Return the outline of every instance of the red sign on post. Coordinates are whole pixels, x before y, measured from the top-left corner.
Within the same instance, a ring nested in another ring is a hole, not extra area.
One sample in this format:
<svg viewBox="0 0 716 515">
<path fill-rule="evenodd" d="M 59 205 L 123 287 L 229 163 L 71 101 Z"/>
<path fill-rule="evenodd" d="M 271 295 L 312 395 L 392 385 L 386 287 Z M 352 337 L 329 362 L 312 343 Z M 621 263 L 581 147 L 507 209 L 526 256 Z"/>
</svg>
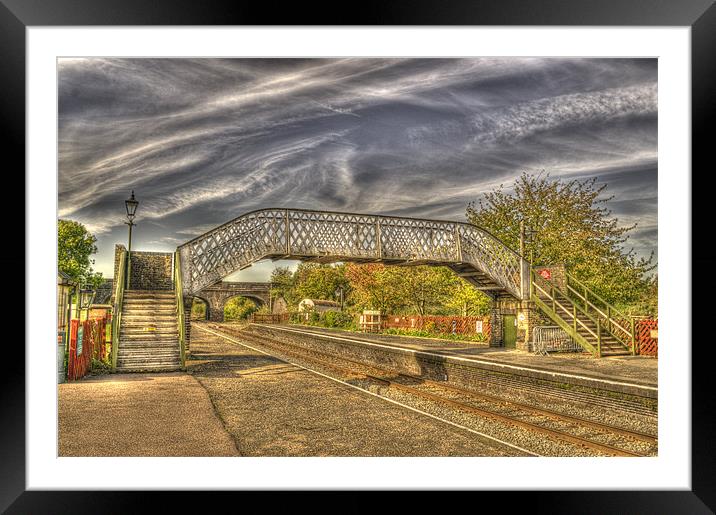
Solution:
<svg viewBox="0 0 716 515">
<path fill-rule="evenodd" d="M 551 272 L 549 269 L 543 269 L 539 271 L 539 275 L 548 280 L 550 280 L 552 279 Z"/>
</svg>

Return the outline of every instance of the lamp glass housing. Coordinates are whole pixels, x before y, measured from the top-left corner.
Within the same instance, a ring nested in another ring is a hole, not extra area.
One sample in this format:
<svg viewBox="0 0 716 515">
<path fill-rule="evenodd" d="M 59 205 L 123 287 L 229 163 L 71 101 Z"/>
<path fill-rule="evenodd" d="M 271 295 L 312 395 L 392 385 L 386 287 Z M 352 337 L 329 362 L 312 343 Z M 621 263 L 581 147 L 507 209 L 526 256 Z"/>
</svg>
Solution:
<svg viewBox="0 0 716 515">
<path fill-rule="evenodd" d="M 80 308 L 85 309 L 89 308 L 93 302 L 96 294 L 96 291 L 86 286 L 80 290 Z"/>
<path fill-rule="evenodd" d="M 127 216 L 131 221 L 135 217 L 137 207 L 139 202 L 135 199 L 134 195 L 134 191 L 132 191 L 131 198 L 126 200 L 125 201 Z"/>
</svg>

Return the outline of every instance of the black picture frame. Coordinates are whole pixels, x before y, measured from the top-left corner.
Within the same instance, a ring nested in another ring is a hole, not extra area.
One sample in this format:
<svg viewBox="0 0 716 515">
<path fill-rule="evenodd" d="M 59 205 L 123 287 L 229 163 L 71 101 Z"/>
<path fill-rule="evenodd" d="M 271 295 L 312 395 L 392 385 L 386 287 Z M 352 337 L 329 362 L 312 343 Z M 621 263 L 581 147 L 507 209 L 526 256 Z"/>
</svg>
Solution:
<svg viewBox="0 0 716 515">
<path fill-rule="evenodd" d="M 30 26 L 144 25 L 412 25 L 691 26 L 692 102 L 692 174 L 690 178 L 692 189 L 692 242 L 708 241 L 715 176 L 709 157 L 712 144 L 708 131 L 716 110 L 716 7 L 712 0 L 621 0 L 597 1 L 580 0 L 422 1 L 398 2 L 367 0 L 356 3 L 350 16 L 335 7 L 314 3 L 288 3 L 280 8 L 270 3 L 222 2 L 201 2 L 182 0 L 0 0 L 0 118 L 6 182 L 19 174 L 12 170 L 25 169 L 25 29 Z M 692 489 L 688 491 L 584 491 L 480 492 L 479 503 L 527 504 L 534 513 L 713 513 L 716 509 L 716 446 L 711 442 L 716 429 L 713 415 L 716 411 L 711 380 L 715 352 L 708 322 L 709 292 L 714 291 L 713 273 L 716 257 L 712 244 L 692 245 L 692 272 L 699 279 L 690 299 L 695 325 L 684 328 L 685 346 L 692 342 Z M 9 513 L 134 513 L 149 505 L 148 501 L 161 500 L 164 510 L 206 505 L 202 495 L 194 492 L 165 492 L 161 493 L 107 492 L 25 491 L 25 356 L 17 344 L 7 348 L 2 364 L 0 467 L 0 510 Z M 5 240 L 15 243 L 0 256 L 4 270 L 26 270 L 20 243 L 25 239 L 24 224 L 4 224 Z M 369 496 L 354 492 L 340 500 L 325 496 L 320 503 L 326 511 L 335 511 L 335 503 L 341 503 L 343 512 L 375 511 Z M 6 297 L 12 297 L 13 313 L 18 313 L 16 292 L 22 291 L 17 272 L 6 274 Z M 213 493 L 212 504 L 241 497 L 241 503 L 248 506 L 255 493 Z M 413 492 L 403 503 L 402 510 L 426 505 L 425 492 Z M 13 337 L 19 340 L 20 320 L 12 319 Z M 16 185 L 9 199 L 24 199 Z M 26 306 L 25 323 L 37 315 Z M 460 501 L 459 496 L 449 501 L 455 507 Z"/>
</svg>

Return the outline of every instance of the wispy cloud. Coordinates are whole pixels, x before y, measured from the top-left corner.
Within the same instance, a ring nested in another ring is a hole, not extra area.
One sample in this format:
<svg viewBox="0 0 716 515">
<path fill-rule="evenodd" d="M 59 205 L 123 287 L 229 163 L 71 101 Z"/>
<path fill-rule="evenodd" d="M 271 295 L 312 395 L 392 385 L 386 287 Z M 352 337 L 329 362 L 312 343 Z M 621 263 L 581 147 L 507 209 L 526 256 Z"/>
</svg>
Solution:
<svg viewBox="0 0 716 515">
<path fill-rule="evenodd" d="M 614 212 L 643 222 L 637 239 L 642 252 L 657 247 L 655 234 L 657 149 L 656 144 L 657 68 L 655 59 L 590 59 L 492 58 L 458 59 L 125 59 L 89 58 L 59 60 L 59 214 L 85 223 L 99 238 L 98 264 L 110 270 L 113 243 L 124 240 L 123 201 L 133 188 L 140 202 L 135 244 L 168 249 L 248 210 L 264 207 L 297 207 L 463 219 L 466 204 L 501 184 L 509 185 L 520 172 L 546 170 L 556 177 L 599 177 L 614 195 Z"/>
</svg>

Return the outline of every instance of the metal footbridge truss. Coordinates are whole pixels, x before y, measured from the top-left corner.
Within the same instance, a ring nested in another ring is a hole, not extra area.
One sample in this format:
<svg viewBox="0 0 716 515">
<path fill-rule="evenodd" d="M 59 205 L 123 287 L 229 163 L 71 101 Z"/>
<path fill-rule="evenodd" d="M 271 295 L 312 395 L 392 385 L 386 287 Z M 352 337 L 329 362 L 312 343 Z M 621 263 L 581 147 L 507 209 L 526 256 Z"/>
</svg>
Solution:
<svg viewBox="0 0 716 515">
<path fill-rule="evenodd" d="M 264 209 L 247 213 L 216 228 L 178 247 L 184 295 L 192 295 L 232 273 L 263 259 L 294 259 L 303 261 L 377 263 L 392 265 L 442 265 L 448 267 L 493 298 L 506 297 L 525 299 L 530 295 L 529 264 L 510 248 L 486 231 L 467 223 L 359 214 L 291 209 Z"/>
</svg>

